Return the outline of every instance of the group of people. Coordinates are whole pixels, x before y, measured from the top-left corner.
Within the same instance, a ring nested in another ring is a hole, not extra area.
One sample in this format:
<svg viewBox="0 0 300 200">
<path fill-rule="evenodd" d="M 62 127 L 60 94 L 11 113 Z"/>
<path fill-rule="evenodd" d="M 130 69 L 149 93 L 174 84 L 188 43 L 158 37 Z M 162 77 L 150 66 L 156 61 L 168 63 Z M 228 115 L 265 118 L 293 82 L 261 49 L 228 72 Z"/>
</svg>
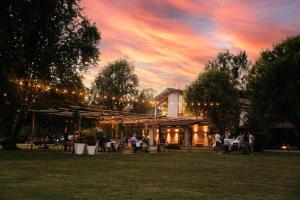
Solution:
<svg viewBox="0 0 300 200">
<path fill-rule="evenodd" d="M 106 137 L 102 135 L 96 138 L 98 139 L 99 151 L 104 152 L 118 152 L 122 151 L 121 148 L 122 148 L 121 143 L 121 139 L 118 137 L 114 138 Z"/>
<path fill-rule="evenodd" d="M 234 145 L 237 145 L 236 149 L 239 153 L 248 154 L 252 154 L 254 151 L 254 141 L 255 139 L 252 133 L 248 132 L 243 132 L 235 139 L 236 138 L 230 139 L 225 139 L 225 134 L 222 135 L 222 136 L 218 133 L 215 134 L 215 141 L 216 141 L 215 145 L 215 149 L 218 154 L 219 152 L 223 150 L 224 153 L 228 153 L 233 150 L 234 150 Z"/>
<path fill-rule="evenodd" d="M 254 142 L 255 138 L 254 137 L 251 133 L 247 132 L 243 132 L 245 133 L 241 133 L 237 138 L 238 142 L 238 151 L 241 153 L 247 154 L 251 153 L 251 155 L 254 151 Z"/>
<path fill-rule="evenodd" d="M 148 153 L 149 151 L 149 147 L 150 143 L 149 138 L 148 138 L 144 136 L 140 139 L 136 137 L 136 133 L 135 135 L 134 133 L 130 139 L 131 146 L 134 153 L 141 152 L 143 152 Z"/>
<path fill-rule="evenodd" d="M 149 148 L 150 142 L 148 138 L 143 136 L 142 138 L 137 137 L 136 134 L 133 134 L 131 138 L 124 137 L 122 142 L 120 137 L 114 138 L 112 138 L 112 139 L 103 135 L 98 136 L 97 139 L 98 139 L 99 151 L 104 152 L 123 152 L 126 147 L 127 147 L 131 148 L 134 153 L 140 152 L 144 152 L 148 153 L 149 152 Z"/>
</svg>

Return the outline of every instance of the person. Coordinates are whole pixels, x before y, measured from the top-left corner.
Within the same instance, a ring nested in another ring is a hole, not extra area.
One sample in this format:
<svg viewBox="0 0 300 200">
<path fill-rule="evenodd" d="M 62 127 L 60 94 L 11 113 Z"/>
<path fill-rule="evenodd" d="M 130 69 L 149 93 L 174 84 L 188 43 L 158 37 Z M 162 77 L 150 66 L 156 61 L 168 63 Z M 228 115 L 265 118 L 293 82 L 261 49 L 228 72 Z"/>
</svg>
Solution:
<svg viewBox="0 0 300 200">
<path fill-rule="evenodd" d="M 218 154 L 221 147 L 221 137 L 219 133 L 216 133 L 215 135 L 216 147 L 216 151 Z"/>
<path fill-rule="evenodd" d="M 240 133 L 240 134 L 237 139 L 238 139 L 238 149 L 239 153 L 242 153 L 243 152 L 243 148 L 244 138 L 242 133 Z"/>
<path fill-rule="evenodd" d="M 250 153 L 252 154 L 254 151 L 254 142 L 255 138 L 254 137 L 250 132 L 249 137 L 249 141 Z"/>
<path fill-rule="evenodd" d="M 250 133 L 246 132 L 244 134 L 244 152 L 242 153 L 249 154 L 249 134 Z"/>
<path fill-rule="evenodd" d="M 131 137 L 131 145 L 133 149 L 133 152 L 136 153 L 136 149 L 137 151 L 136 146 L 137 141 L 136 134 L 132 134 L 134 135 Z"/>
<path fill-rule="evenodd" d="M 142 142 L 143 142 L 142 146 L 143 148 L 143 152 L 148 153 L 149 151 L 150 139 L 145 136 L 143 136 Z"/>
</svg>

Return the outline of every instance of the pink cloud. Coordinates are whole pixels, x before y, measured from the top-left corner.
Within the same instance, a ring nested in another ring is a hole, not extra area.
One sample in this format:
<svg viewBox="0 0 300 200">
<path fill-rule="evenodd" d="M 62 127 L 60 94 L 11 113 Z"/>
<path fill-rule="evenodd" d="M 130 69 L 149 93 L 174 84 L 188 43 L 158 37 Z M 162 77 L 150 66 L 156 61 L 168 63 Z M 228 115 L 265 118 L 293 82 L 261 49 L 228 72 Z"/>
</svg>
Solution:
<svg viewBox="0 0 300 200">
<path fill-rule="evenodd" d="M 226 48 L 234 51 L 241 50 L 246 50 L 254 61 L 262 49 L 269 48 L 287 36 L 300 30 L 300 22 L 294 19 L 300 18 L 300 4 L 292 0 L 290 5 L 284 1 L 256 1 L 250 2 L 230 0 L 226 1 L 200 1 L 194 0 L 188 1 L 174 0 L 158 1 L 160 0 L 146 1 L 133 0 L 123 1 L 106 0 L 108 1 L 83 0 L 81 4 L 87 16 L 96 23 L 102 35 L 102 43 L 100 47 L 101 59 L 99 66 L 86 75 L 85 84 L 90 85 L 96 75 L 107 63 L 120 58 L 125 58 L 134 64 L 142 87 L 151 87 L 157 90 L 161 90 L 165 87 L 178 87 L 190 82 L 202 72 L 205 64 L 208 60 L 214 58 L 218 52 Z"/>
</svg>

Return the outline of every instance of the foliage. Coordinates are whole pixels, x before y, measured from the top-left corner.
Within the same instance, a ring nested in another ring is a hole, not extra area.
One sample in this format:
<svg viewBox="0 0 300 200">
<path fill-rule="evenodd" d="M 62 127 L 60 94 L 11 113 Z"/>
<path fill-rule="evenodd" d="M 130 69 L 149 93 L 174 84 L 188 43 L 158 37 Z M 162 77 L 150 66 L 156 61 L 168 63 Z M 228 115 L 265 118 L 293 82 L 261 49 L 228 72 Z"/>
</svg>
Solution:
<svg viewBox="0 0 300 200">
<path fill-rule="evenodd" d="M 97 47 L 99 43 L 100 37 L 95 25 L 91 24 L 82 13 L 77 0 L 61 0 L 57 1 L 45 0 L 34 0 L 30 1 L 26 0 L 19 1 L 1 1 L 0 11 L 1 15 L 0 22 L 0 86 L 1 100 L 0 104 L 1 108 L 0 115 L 1 132 L 12 139 L 9 144 L 14 143 L 26 120 L 28 109 L 35 106 L 40 107 L 46 107 L 53 104 L 70 103 L 77 99 L 69 98 L 65 99 L 63 95 L 59 95 L 54 92 L 47 93 L 44 89 L 36 89 L 16 86 L 15 79 L 21 80 L 40 81 L 54 87 L 63 87 L 69 90 L 83 89 L 83 85 L 81 79 L 80 72 L 88 69 L 96 64 L 99 55 Z"/>
<path fill-rule="evenodd" d="M 133 102 L 133 107 L 131 111 L 137 113 L 149 114 L 153 113 L 153 111 L 154 109 L 152 104 L 151 103 L 152 99 L 154 98 L 155 90 L 151 89 L 143 89 L 139 91 L 138 92 L 137 98 L 138 102 Z"/>
<path fill-rule="evenodd" d="M 88 130 L 88 131 L 84 133 L 85 141 L 87 145 L 92 146 L 96 145 L 96 141 L 97 143 L 96 139 L 95 134 L 92 130 Z"/>
<path fill-rule="evenodd" d="M 289 122 L 297 129 L 299 135 L 300 125 L 300 78 L 300 35 L 291 37 L 274 46 L 272 50 L 266 50 L 261 53 L 259 58 L 254 65 L 249 74 L 247 88 L 253 104 L 251 116 L 252 120 L 250 123 L 258 125 L 263 130 L 269 129 L 283 122 Z"/>
<path fill-rule="evenodd" d="M 181 149 L 181 146 L 178 144 L 167 144 L 166 148 L 169 149 Z"/>
<path fill-rule="evenodd" d="M 223 132 L 227 129 L 232 130 L 238 121 L 239 99 L 238 93 L 233 84 L 231 80 L 232 79 L 228 73 L 215 68 L 206 71 L 198 76 L 198 77 L 191 85 L 187 87 L 184 93 L 185 100 L 187 104 L 189 111 L 199 115 L 203 115 L 218 129 Z M 199 106 L 191 104 L 197 102 L 210 102 L 214 105 L 203 105 L 203 103 Z"/>
<path fill-rule="evenodd" d="M 236 88 L 243 90 L 245 89 L 245 77 L 249 68 L 250 64 L 247 55 L 245 51 L 241 51 L 239 52 L 235 55 L 229 52 L 229 50 L 225 50 L 224 52 L 220 52 L 214 60 L 209 61 L 206 65 L 206 69 L 211 69 L 215 68 L 229 73 L 231 78 L 231 80 Z"/>
<path fill-rule="evenodd" d="M 128 109 L 129 105 L 123 102 L 120 98 L 127 98 L 127 99 L 135 97 L 137 93 L 138 79 L 136 74 L 134 74 L 134 67 L 125 60 L 117 60 L 111 63 L 110 63 L 104 68 L 102 72 L 99 73 L 94 82 L 92 88 L 92 92 L 94 95 L 94 102 L 92 103 L 104 105 L 108 109 L 117 110 L 121 110 Z M 98 96 L 103 97 L 108 97 L 100 100 L 96 97 Z M 116 98 L 114 100 L 111 98 Z"/>
</svg>

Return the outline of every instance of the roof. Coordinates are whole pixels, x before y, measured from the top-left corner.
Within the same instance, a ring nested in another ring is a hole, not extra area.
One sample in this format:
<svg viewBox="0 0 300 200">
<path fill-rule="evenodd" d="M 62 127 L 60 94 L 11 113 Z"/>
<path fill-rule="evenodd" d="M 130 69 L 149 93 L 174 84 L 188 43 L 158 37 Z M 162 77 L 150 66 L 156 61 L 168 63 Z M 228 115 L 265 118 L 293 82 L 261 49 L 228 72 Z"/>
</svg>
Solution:
<svg viewBox="0 0 300 200">
<path fill-rule="evenodd" d="M 98 120 L 96 121 L 106 123 L 117 122 L 134 123 L 151 120 L 155 118 L 152 114 L 142 114 L 120 111 L 104 110 L 97 108 L 93 107 L 73 106 L 69 106 L 67 107 L 63 107 L 44 109 L 38 110 L 30 109 L 29 111 L 33 113 L 42 114 L 50 116 L 56 116 L 66 118 L 73 118 L 74 112 L 78 112 L 79 116 L 83 118 L 88 118 Z"/>
<path fill-rule="evenodd" d="M 150 126 L 189 126 L 194 124 L 207 125 L 208 123 L 207 119 L 205 119 L 197 117 L 180 117 L 178 118 L 164 118 L 152 120 L 147 123 L 149 127 Z"/>
<path fill-rule="evenodd" d="M 155 100 L 161 102 L 167 98 L 169 94 L 174 93 L 183 94 L 183 90 L 179 89 L 171 88 L 167 88 L 160 93 L 154 97 Z"/>
</svg>

